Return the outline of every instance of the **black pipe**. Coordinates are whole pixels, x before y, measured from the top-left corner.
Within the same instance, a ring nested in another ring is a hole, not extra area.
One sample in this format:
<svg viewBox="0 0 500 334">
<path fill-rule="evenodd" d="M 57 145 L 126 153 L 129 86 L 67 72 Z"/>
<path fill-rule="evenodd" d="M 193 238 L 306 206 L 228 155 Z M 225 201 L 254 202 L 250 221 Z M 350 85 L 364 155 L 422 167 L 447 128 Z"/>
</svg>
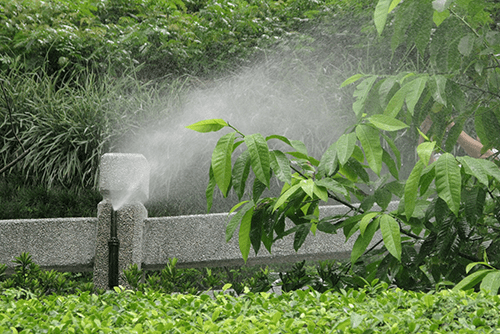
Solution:
<svg viewBox="0 0 500 334">
<path fill-rule="evenodd" d="M 114 287 L 119 285 L 119 269 L 118 265 L 119 245 L 119 240 L 117 237 L 117 212 L 112 208 L 111 213 L 110 238 L 108 242 L 109 252 L 109 268 L 108 273 L 109 277 L 109 288 L 111 289 Z"/>
</svg>

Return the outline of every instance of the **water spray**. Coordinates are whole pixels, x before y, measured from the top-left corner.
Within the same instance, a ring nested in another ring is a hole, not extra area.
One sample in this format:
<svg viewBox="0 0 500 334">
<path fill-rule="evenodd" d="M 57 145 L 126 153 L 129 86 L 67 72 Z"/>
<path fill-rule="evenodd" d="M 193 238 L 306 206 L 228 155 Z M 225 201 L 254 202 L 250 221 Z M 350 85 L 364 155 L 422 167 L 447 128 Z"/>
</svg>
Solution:
<svg viewBox="0 0 500 334">
<path fill-rule="evenodd" d="M 111 289 L 114 287 L 119 285 L 119 267 L 118 263 L 119 257 L 119 247 L 120 243 L 117 234 L 117 211 L 113 209 L 111 211 L 110 238 L 108 242 L 109 254 L 109 288 Z"/>
</svg>

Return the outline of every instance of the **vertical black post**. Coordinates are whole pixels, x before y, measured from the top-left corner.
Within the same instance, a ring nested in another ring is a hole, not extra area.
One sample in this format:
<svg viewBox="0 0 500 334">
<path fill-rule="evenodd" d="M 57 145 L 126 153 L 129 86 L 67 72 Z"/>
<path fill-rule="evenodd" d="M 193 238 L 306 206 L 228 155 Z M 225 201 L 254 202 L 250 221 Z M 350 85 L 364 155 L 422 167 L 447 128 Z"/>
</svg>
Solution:
<svg viewBox="0 0 500 334">
<path fill-rule="evenodd" d="M 109 269 L 108 273 L 109 277 L 109 288 L 111 289 L 115 286 L 119 286 L 119 270 L 118 263 L 119 245 L 119 241 L 117 237 L 117 212 L 112 208 L 111 214 L 110 238 L 108 242 L 109 250 Z"/>
</svg>

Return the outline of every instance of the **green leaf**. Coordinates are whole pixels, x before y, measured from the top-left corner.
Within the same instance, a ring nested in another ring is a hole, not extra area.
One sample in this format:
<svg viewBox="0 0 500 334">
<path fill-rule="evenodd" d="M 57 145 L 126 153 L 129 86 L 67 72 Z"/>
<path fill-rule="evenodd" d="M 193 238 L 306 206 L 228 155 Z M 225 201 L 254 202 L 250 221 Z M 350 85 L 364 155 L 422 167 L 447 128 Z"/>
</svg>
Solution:
<svg viewBox="0 0 500 334">
<path fill-rule="evenodd" d="M 391 149 L 396 158 L 398 169 L 401 165 L 401 156 L 400 152 L 392 139 L 386 135 L 387 134 L 381 133 L 382 136 Z"/>
<path fill-rule="evenodd" d="M 484 277 L 488 274 L 492 272 L 492 270 L 490 269 L 483 269 L 485 270 L 480 270 L 473 273 L 467 276 L 458 283 L 452 290 L 454 291 L 463 290 L 467 290 L 472 288 L 482 281 Z"/>
<path fill-rule="evenodd" d="M 254 207 L 252 207 L 247 211 L 246 211 L 242 218 L 239 230 L 239 247 L 244 261 L 246 264 L 249 255 L 251 243 L 250 235 L 252 216 L 254 211 Z"/>
<path fill-rule="evenodd" d="M 313 191 L 316 196 L 320 199 L 325 202 L 328 202 L 328 193 L 325 187 L 318 185 L 318 183 L 316 181 L 314 184 Z"/>
<path fill-rule="evenodd" d="M 294 242 L 293 246 L 295 251 L 298 251 L 304 242 L 306 238 L 309 233 L 311 226 L 310 222 L 306 224 L 302 224 L 298 226 L 294 236 Z"/>
<path fill-rule="evenodd" d="M 422 142 L 417 148 L 417 154 L 421 160 L 426 165 L 428 165 L 431 157 L 433 154 L 436 142 Z"/>
<path fill-rule="evenodd" d="M 331 178 L 323 178 L 323 179 L 316 181 L 316 185 L 320 186 L 332 191 L 337 194 L 341 194 L 345 196 L 347 196 L 348 193 L 344 186 L 338 182 Z"/>
<path fill-rule="evenodd" d="M 351 156 L 354 150 L 355 145 L 357 140 L 356 133 L 353 132 L 348 134 L 344 134 L 340 136 L 336 143 L 336 155 L 341 165 L 345 165 L 345 164 Z"/>
<path fill-rule="evenodd" d="M 226 227 L 226 242 L 230 241 L 234 233 L 242 218 L 246 212 L 254 207 L 254 202 L 252 201 L 245 201 L 239 203 L 233 207 L 229 213 L 231 214 L 233 212 L 239 207 L 242 205 L 244 205 L 242 209 L 232 216 Z"/>
<path fill-rule="evenodd" d="M 389 13 L 402 1 L 400 0 L 392 0 L 392 1 L 388 9 L 388 13 Z"/>
<path fill-rule="evenodd" d="M 442 12 L 446 10 L 454 1 L 455 0 L 434 0 L 432 3 L 432 5 L 433 9 L 439 12 Z"/>
<path fill-rule="evenodd" d="M 401 255 L 402 251 L 401 242 L 401 238 L 399 225 L 393 217 L 389 215 L 385 214 L 380 217 L 380 227 L 384 243 L 385 246 L 391 255 L 392 255 L 401 262 Z"/>
<path fill-rule="evenodd" d="M 378 228 L 379 224 L 379 217 L 370 223 L 367 227 L 365 231 L 364 235 L 359 235 L 354 244 L 351 254 L 351 262 L 354 266 L 354 264 L 365 251 L 367 247 L 370 243 L 374 235 Z"/>
<path fill-rule="evenodd" d="M 222 119 L 211 119 L 209 120 L 205 120 L 197 122 L 188 126 L 185 127 L 187 128 L 202 133 L 213 132 L 217 131 L 229 125 Z"/>
<path fill-rule="evenodd" d="M 226 197 L 229 191 L 229 187 L 231 183 L 232 172 L 231 169 L 231 159 L 233 151 L 233 145 L 235 138 L 235 132 L 231 132 L 221 137 L 217 143 L 215 148 L 212 154 L 212 158 L 211 165 L 217 185 L 221 191 L 224 197 Z"/>
<path fill-rule="evenodd" d="M 489 292 L 490 295 L 497 295 L 500 287 L 500 270 L 495 270 L 495 271 L 488 273 L 483 279 L 481 283 L 480 288 L 482 291 Z"/>
<path fill-rule="evenodd" d="M 308 155 L 307 149 L 305 145 L 302 141 L 298 140 L 291 140 L 290 142 L 292 147 L 298 152 L 302 154 L 307 157 Z"/>
<path fill-rule="evenodd" d="M 266 137 L 266 141 L 268 141 L 272 139 L 277 139 L 289 145 L 289 146 L 293 146 L 292 145 L 288 138 L 284 137 L 285 136 L 276 135 L 273 135 Z"/>
<path fill-rule="evenodd" d="M 367 119 L 370 123 L 377 127 L 378 129 L 386 131 L 397 131 L 406 128 L 410 127 L 409 126 L 402 122 L 392 117 L 387 116 L 387 115 L 380 114 L 377 114 L 373 115 Z"/>
<path fill-rule="evenodd" d="M 472 33 L 462 37 L 458 45 L 458 49 L 461 54 L 466 57 L 468 57 L 473 49 L 475 41 L 475 37 Z"/>
<path fill-rule="evenodd" d="M 388 103 L 386 109 L 385 109 L 383 114 L 389 117 L 394 118 L 397 116 L 401 109 L 405 100 L 409 86 L 405 85 L 399 89 L 393 96 Z"/>
<path fill-rule="evenodd" d="M 357 100 L 353 103 L 353 111 L 359 119 L 363 111 L 367 97 L 373 85 L 377 78 L 377 76 L 370 76 L 365 79 L 359 84 L 357 86 L 355 91 L 353 95 Z"/>
<path fill-rule="evenodd" d="M 318 168 L 318 174 L 324 176 L 333 176 L 338 170 L 338 161 L 336 149 L 336 143 L 333 143 L 325 152 L 321 158 Z"/>
<path fill-rule="evenodd" d="M 386 150 L 383 150 L 383 153 L 382 160 L 389 170 L 390 174 L 397 180 L 399 179 L 399 171 L 393 159 L 390 155 Z"/>
<path fill-rule="evenodd" d="M 276 176 L 279 180 L 285 183 L 291 184 L 292 176 L 291 171 L 290 162 L 284 153 L 278 150 L 274 150 L 269 152 L 270 160 L 270 165 Z"/>
<path fill-rule="evenodd" d="M 441 12 L 437 11 L 434 11 L 433 14 L 433 22 L 437 25 L 435 26 L 439 27 L 443 21 L 447 19 L 450 15 L 450 14 L 449 10 L 445 10 Z"/>
<path fill-rule="evenodd" d="M 232 184 L 235 191 L 240 201 L 245 191 L 246 182 L 248 178 L 250 169 L 250 156 L 248 151 L 244 151 L 237 159 L 233 167 L 232 176 L 233 180 Z"/>
<path fill-rule="evenodd" d="M 489 181 L 488 176 L 491 176 L 500 182 L 500 171 L 496 164 L 490 160 L 474 158 L 466 156 L 458 157 L 457 160 L 461 163 L 465 170 L 466 174 L 476 177 L 479 182 L 486 186 L 489 186 Z"/>
<path fill-rule="evenodd" d="M 250 154 L 251 163 L 252 169 L 256 177 L 264 184 L 269 188 L 270 176 L 270 168 L 269 149 L 265 138 L 259 133 L 245 136 L 244 140 Z"/>
<path fill-rule="evenodd" d="M 216 181 L 213 174 L 213 170 L 211 166 L 210 165 L 209 176 L 209 181 L 205 192 L 207 204 L 207 213 L 209 213 L 211 209 L 213 202 L 213 196 L 216 185 Z"/>
<path fill-rule="evenodd" d="M 412 217 L 413 212 L 415 208 L 417 195 L 418 193 L 418 189 L 420 178 L 421 173 L 425 166 L 423 162 L 420 159 L 415 165 L 410 174 L 406 182 L 404 192 L 405 214 L 408 220 Z"/>
<path fill-rule="evenodd" d="M 407 93 L 405 97 L 407 107 L 409 112 L 413 115 L 415 106 L 420 98 L 423 91 L 426 85 L 428 79 L 428 75 L 424 75 L 417 78 L 413 80 L 406 84 L 407 88 Z"/>
<path fill-rule="evenodd" d="M 385 26 L 387 18 L 391 4 L 392 0 L 379 0 L 379 1 L 376 6 L 374 14 L 374 21 L 378 34 L 381 35 Z"/>
<path fill-rule="evenodd" d="M 342 88 L 350 84 L 355 82 L 360 79 L 364 77 L 366 75 L 360 74 L 355 74 L 344 81 L 340 86 L 340 88 Z"/>
<path fill-rule="evenodd" d="M 379 131 L 369 126 L 365 125 L 360 125 L 356 127 L 356 134 L 359 139 L 364 150 L 367 161 L 369 166 L 376 174 L 380 176 L 380 172 L 382 167 L 382 160 L 383 150 L 380 143 Z"/>
<path fill-rule="evenodd" d="M 432 77 L 430 88 L 431 86 L 431 89 L 432 95 L 435 101 L 445 106 L 447 105 L 446 96 L 446 86 L 447 78 L 442 75 L 436 75 Z"/>
<path fill-rule="evenodd" d="M 367 212 L 369 213 L 365 213 L 362 219 L 361 219 L 359 228 L 361 236 L 363 236 L 367 227 L 371 222 L 373 219 L 374 218 L 380 214 L 379 212 Z"/>
<path fill-rule="evenodd" d="M 292 186 L 283 193 L 280 196 L 276 202 L 274 206 L 273 211 L 277 210 L 277 209 L 287 201 L 289 197 L 293 195 L 301 186 L 300 184 L 297 184 Z"/>
<path fill-rule="evenodd" d="M 460 207 L 461 191 L 461 179 L 460 168 L 454 156 L 448 153 L 443 153 L 436 162 L 435 170 L 436 174 L 436 180 L 435 180 L 438 196 L 445 201 L 452 212 L 457 216 Z"/>
<path fill-rule="evenodd" d="M 299 184 L 303 190 L 311 199 L 313 198 L 314 186 L 314 182 L 313 180 L 308 178 L 309 179 L 301 180 Z"/>
</svg>

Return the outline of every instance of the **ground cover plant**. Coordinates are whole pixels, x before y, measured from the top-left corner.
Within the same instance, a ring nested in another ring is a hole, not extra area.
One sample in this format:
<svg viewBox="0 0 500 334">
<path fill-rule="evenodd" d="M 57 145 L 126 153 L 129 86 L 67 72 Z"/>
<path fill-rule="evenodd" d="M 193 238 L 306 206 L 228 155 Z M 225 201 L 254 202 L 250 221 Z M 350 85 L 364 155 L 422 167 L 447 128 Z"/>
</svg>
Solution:
<svg viewBox="0 0 500 334">
<path fill-rule="evenodd" d="M 395 52 L 402 52 L 406 61 L 396 68 L 388 68 L 380 73 L 357 73 L 343 82 L 341 88 L 355 83 L 353 110 L 357 121 L 319 157 L 311 156 L 302 142 L 278 135 L 244 134 L 234 125 L 222 119 L 203 120 L 187 127 L 201 133 L 229 129 L 219 140 L 212 154 L 207 191 L 207 201 L 209 210 L 216 187 L 226 197 L 231 189 L 243 200 L 230 211 L 237 213 L 228 221 L 225 239 L 230 240 L 239 227 L 238 238 L 242 256 L 246 260 L 252 247 L 257 254 L 262 244 L 270 252 L 275 240 L 294 233 L 294 248 L 298 250 L 308 235 L 318 232 L 335 233 L 342 229 L 346 239 L 356 236 L 351 258 L 352 267 L 361 265 L 369 279 L 378 278 L 407 289 L 430 289 L 439 284 L 458 284 L 456 288 L 470 288 L 481 282 L 481 289 L 496 294 L 500 286 L 498 256 L 498 198 L 500 175 L 495 154 L 487 150 L 500 146 L 497 135 L 500 130 L 499 97 L 500 79 L 500 35 L 494 18 L 498 8 L 497 3 L 461 1 L 437 1 L 405 2 L 380 0 L 374 10 L 374 24 L 381 41 Z M 419 136 L 423 139 L 416 149 L 418 158 L 406 180 L 399 176 L 402 152 L 394 143 L 398 131 L 411 133 L 415 142 Z M 481 144 L 473 156 L 453 156 L 455 145 L 472 124 Z M 324 218 L 319 218 L 319 202 L 327 203 L 331 198 L 351 209 L 350 214 Z M 284 185 L 278 197 L 263 197 L 263 191 L 270 186 L 272 176 Z M 380 231 L 383 238 L 383 250 L 367 249 L 376 231 Z M 399 199 L 399 208 L 393 211 L 386 210 L 393 197 Z M 281 142 L 283 149 L 271 149 L 267 142 Z M 285 230 L 285 217 L 296 225 L 291 229 Z M 357 198 L 361 205 L 352 205 L 353 198 Z M 491 159 L 477 159 L 485 153 Z M 249 182 L 250 170 L 256 178 Z"/>
<path fill-rule="evenodd" d="M 70 332 L 157 333 L 243 332 L 272 333 L 429 333 L 498 333 L 500 298 L 482 293 L 446 290 L 430 293 L 414 292 L 388 288 L 386 283 L 378 283 L 363 289 L 320 293 L 313 290 L 299 290 L 281 295 L 266 293 L 248 293 L 239 297 L 219 293 L 212 297 L 205 295 L 164 294 L 152 291 L 136 292 L 119 288 L 101 295 L 86 293 L 62 296 L 53 295 L 40 298 L 19 299 L 24 291 L 12 289 L 4 291 L 0 297 L 0 329 L 7 333 L 45 332 L 51 333 Z"/>
</svg>

